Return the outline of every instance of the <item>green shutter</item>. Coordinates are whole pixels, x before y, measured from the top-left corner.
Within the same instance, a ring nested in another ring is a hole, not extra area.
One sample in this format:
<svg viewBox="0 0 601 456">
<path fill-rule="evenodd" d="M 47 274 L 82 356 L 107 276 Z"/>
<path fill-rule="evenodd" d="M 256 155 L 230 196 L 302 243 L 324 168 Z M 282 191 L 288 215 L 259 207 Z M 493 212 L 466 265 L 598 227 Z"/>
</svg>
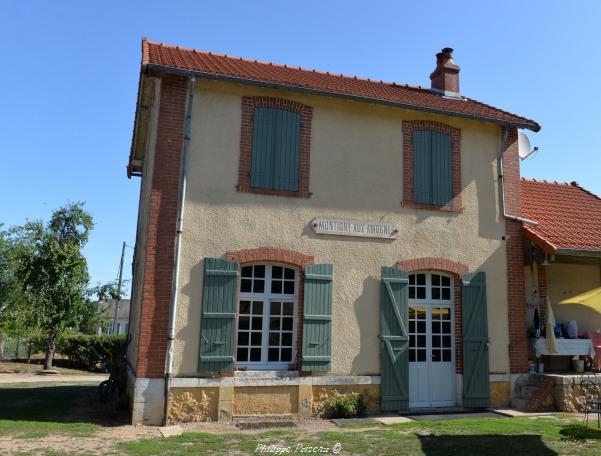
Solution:
<svg viewBox="0 0 601 456">
<path fill-rule="evenodd" d="M 413 135 L 413 147 L 414 151 L 413 162 L 413 196 L 414 202 L 422 204 L 443 205 L 449 204 L 453 198 L 452 179 L 452 148 L 450 135 L 429 131 L 415 131 Z"/>
<path fill-rule="evenodd" d="M 489 362 L 487 316 L 486 285 L 486 277 L 484 272 L 465 274 L 462 278 L 462 308 L 463 330 L 463 407 L 483 408 L 488 407 L 490 402 L 489 381 Z"/>
<path fill-rule="evenodd" d="M 293 191 L 298 191 L 299 185 L 300 134 L 300 115 L 294 112 L 279 110 L 276 117 L 277 121 L 276 124 L 274 146 L 274 180 L 273 184 L 275 189 Z"/>
<path fill-rule="evenodd" d="M 432 204 L 439 205 L 447 205 L 451 203 L 453 197 L 452 180 L 452 154 L 451 139 L 449 135 L 436 132 L 432 132 L 432 142 L 431 146 L 432 160 Z"/>
<path fill-rule="evenodd" d="M 253 122 L 253 139 L 251 169 L 251 187 L 293 191 L 298 191 L 299 185 L 300 137 L 300 114 L 284 110 L 268 108 L 255 108 Z"/>
<path fill-rule="evenodd" d="M 277 110 L 271 109 L 258 108 L 254 110 L 253 125 L 253 138 L 251 168 L 251 187 L 273 189 L 274 138 L 276 127 L 276 120 Z"/>
<path fill-rule="evenodd" d="M 409 340 L 407 331 L 408 325 L 408 277 L 405 271 L 392 267 L 382 267 L 381 276 L 380 310 L 381 314 L 381 332 L 380 351 L 381 373 L 381 410 L 386 411 L 394 411 L 407 410 L 409 403 L 409 370 L 408 347 Z"/>
<path fill-rule="evenodd" d="M 204 258 L 204 264 L 203 291 L 201 321 L 199 358 L 199 372 L 220 372 L 233 370 L 233 349 L 236 309 L 236 300 L 238 268 L 236 263 L 216 258 Z"/>
<path fill-rule="evenodd" d="M 426 204 L 431 204 L 432 198 L 432 193 L 431 172 L 432 166 L 431 139 L 432 133 L 429 131 L 415 131 L 413 135 L 413 148 L 414 152 L 413 159 L 413 198 L 415 203 Z"/>
<path fill-rule="evenodd" d="M 302 371 L 329 371 L 331 360 L 331 329 L 333 268 L 331 264 L 306 265 L 304 273 L 304 295 L 303 318 Z"/>
</svg>

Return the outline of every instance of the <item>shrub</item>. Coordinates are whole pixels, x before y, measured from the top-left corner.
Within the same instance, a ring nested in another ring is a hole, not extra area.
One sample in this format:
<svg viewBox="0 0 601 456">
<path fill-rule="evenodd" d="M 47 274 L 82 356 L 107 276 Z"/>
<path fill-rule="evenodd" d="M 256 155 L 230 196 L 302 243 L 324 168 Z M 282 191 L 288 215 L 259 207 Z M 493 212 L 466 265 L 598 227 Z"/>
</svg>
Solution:
<svg viewBox="0 0 601 456">
<path fill-rule="evenodd" d="M 73 365 L 73 367 L 78 367 L 90 370 L 96 369 L 105 363 L 110 364 L 114 360 L 123 354 L 127 335 L 123 334 L 115 335 L 99 335 L 64 334 L 58 339 L 56 345 L 56 353 L 66 356 Z M 46 337 L 42 336 L 33 339 L 35 348 L 41 352 L 45 352 L 46 342 Z"/>
<path fill-rule="evenodd" d="M 349 418 L 363 416 L 366 410 L 366 404 L 363 395 L 354 393 L 344 394 L 335 393 L 328 401 L 330 412 L 332 418 Z"/>
</svg>

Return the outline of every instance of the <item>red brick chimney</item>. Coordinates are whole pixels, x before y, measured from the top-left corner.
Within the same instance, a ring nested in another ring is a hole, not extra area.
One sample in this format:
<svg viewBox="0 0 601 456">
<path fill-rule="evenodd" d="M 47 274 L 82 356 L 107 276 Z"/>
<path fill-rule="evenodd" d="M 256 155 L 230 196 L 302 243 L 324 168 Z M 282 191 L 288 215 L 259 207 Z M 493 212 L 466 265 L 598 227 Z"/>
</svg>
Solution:
<svg viewBox="0 0 601 456">
<path fill-rule="evenodd" d="M 453 48 L 442 48 L 442 51 L 436 54 L 437 62 L 436 69 L 430 74 L 431 84 L 431 91 L 452 97 L 460 97 L 459 84 L 459 75 L 460 67 L 454 64 L 452 57 Z"/>
</svg>

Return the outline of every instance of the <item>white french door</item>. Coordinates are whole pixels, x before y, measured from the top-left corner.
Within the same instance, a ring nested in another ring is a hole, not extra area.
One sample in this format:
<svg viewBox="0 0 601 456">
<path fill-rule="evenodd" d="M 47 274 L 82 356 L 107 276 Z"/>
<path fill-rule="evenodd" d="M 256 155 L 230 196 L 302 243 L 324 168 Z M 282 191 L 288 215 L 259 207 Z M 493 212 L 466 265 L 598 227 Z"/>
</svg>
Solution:
<svg viewBox="0 0 601 456">
<path fill-rule="evenodd" d="M 409 275 L 409 408 L 456 406 L 455 372 L 454 327 L 453 302 L 454 304 L 453 279 L 449 276 L 441 273 L 429 272 L 420 272 Z"/>
</svg>

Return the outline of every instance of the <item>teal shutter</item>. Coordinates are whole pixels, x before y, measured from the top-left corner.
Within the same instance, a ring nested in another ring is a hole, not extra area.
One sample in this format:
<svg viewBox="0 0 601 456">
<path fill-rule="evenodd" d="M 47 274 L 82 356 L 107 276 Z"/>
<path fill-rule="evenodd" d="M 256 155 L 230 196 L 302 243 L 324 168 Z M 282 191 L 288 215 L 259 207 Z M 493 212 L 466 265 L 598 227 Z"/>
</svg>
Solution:
<svg viewBox="0 0 601 456">
<path fill-rule="evenodd" d="M 273 188 L 274 139 L 276 127 L 276 117 L 277 111 L 273 109 L 268 109 L 258 108 L 254 110 L 253 125 L 253 138 L 251 168 L 251 186 L 257 188 Z"/>
<path fill-rule="evenodd" d="M 409 405 L 409 368 L 408 347 L 409 341 L 407 329 L 408 325 L 408 277 L 405 271 L 392 267 L 382 267 L 381 276 L 381 295 L 380 299 L 381 325 L 380 357 L 381 367 L 381 411 L 394 411 L 407 410 Z"/>
<path fill-rule="evenodd" d="M 268 108 L 256 108 L 254 112 L 253 125 L 253 142 L 251 168 L 251 187 L 293 191 L 299 190 L 300 133 L 301 127 L 300 114 L 290 111 Z"/>
<path fill-rule="evenodd" d="M 431 145 L 432 161 L 432 204 L 439 205 L 447 205 L 451 203 L 453 197 L 452 180 L 452 154 L 451 139 L 449 135 L 436 132 L 432 132 L 432 141 Z"/>
<path fill-rule="evenodd" d="M 465 274 L 462 278 L 462 308 L 463 330 L 463 407 L 484 408 L 489 406 L 490 399 L 489 384 L 489 362 L 487 316 L 486 285 L 486 277 L 484 272 Z"/>
<path fill-rule="evenodd" d="M 199 361 L 199 372 L 220 372 L 233 370 L 233 350 L 236 308 L 236 300 L 238 268 L 236 263 L 216 258 L 204 258 L 203 293 L 201 319 Z"/>
<path fill-rule="evenodd" d="M 304 272 L 304 295 L 303 318 L 302 371 L 329 371 L 331 362 L 331 331 L 332 297 L 333 265 L 329 264 L 307 265 Z"/>
<path fill-rule="evenodd" d="M 415 131 L 413 137 L 413 147 L 414 151 L 413 162 L 413 194 L 414 202 L 422 204 L 441 205 L 448 205 L 453 199 L 452 176 L 452 143 L 449 135 L 430 131 Z"/>
<path fill-rule="evenodd" d="M 432 198 L 432 184 L 431 180 L 432 176 L 431 170 L 432 166 L 431 141 L 432 132 L 428 131 L 415 131 L 413 137 L 413 148 L 414 152 L 413 159 L 413 199 L 415 203 L 426 204 L 431 204 Z"/>
</svg>

